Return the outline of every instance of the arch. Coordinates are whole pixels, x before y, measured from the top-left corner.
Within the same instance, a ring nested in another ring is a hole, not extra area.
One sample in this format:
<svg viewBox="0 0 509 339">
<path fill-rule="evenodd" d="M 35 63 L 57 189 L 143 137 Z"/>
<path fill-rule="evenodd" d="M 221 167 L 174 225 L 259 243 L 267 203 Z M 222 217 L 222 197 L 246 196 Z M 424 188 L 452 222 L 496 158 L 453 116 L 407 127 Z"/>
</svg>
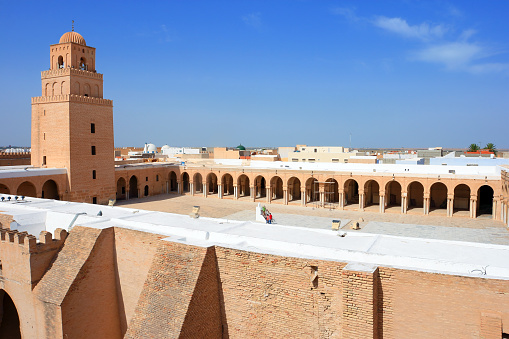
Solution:
<svg viewBox="0 0 509 339">
<path fill-rule="evenodd" d="M 45 96 L 49 96 L 49 88 L 50 84 L 48 83 L 47 82 L 45 86 L 45 90 L 44 94 Z"/>
<path fill-rule="evenodd" d="M 177 192 L 178 190 L 178 185 L 177 176 L 175 172 L 174 171 L 170 171 L 169 176 L 168 174 L 169 188 L 170 192 Z"/>
<path fill-rule="evenodd" d="M 74 93 L 72 94 L 81 95 L 80 83 L 77 80 L 74 85 Z"/>
<path fill-rule="evenodd" d="M 221 183 L 224 196 L 225 195 L 233 195 L 234 192 L 233 181 L 234 183 L 233 178 L 229 173 L 224 173 L 221 179 Z"/>
<path fill-rule="evenodd" d="M 239 197 L 248 196 L 250 196 L 250 181 L 248 176 L 244 174 L 243 174 L 238 177 L 237 182 L 237 193 Z"/>
<path fill-rule="evenodd" d="M 494 191 L 492 187 L 488 185 L 483 185 L 478 189 L 477 194 L 478 198 L 477 199 L 477 216 L 486 215 L 492 215 L 493 211 L 493 205 Z"/>
<path fill-rule="evenodd" d="M 471 190 L 469 186 L 465 184 L 458 184 L 454 189 L 454 201 L 453 205 L 455 210 L 460 211 L 469 211 L 470 201 Z"/>
<path fill-rule="evenodd" d="M 182 192 L 187 193 L 185 192 L 190 192 L 190 178 L 188 173 L 187 172 L 183 172 L 182 175 Z"/>
<path fill-rule="evenodd" d="M 134 174 L 129 180 L 129 199 L 138 198 L 138 180 L 136 176 Z"/>
<path fill-rule="evenodd" d="M 146 185 L 144 187 L 144 196 L 148 196 L 149 194 L 149 187 L 150 186 Z"/>
<path fill-rule="evenodd" d="M 288 201 L 296 201 L 301 200 L 301 184 L 300 180 L 296 177 L 291 177 L 287 182 L 288 197 Z"/>
<path fill-rule="evenodd" d="M 266 197 L 266 180 L 262 175 L 258 175 L 254 180 L 255 199 L 258 198 L 262 198 Z"/>
<path fill-rule="evenodd" d="M 20 322 L 19 315 L 16 307 L 12 299 L 8 293 L 4 290 L 0 288 L 0 302 L 2 306 L 0 316 L 0 338 L 21 339 L 21 335 Z"/>
<path fill-rule="evenodd" d="M 359 202 L 359 187 L 358 182 L 354 179 L 349 179 L 345 181 L 344 186 L 344 190 L 345 206 L 353 204 L 358 204 Z"/>
<path fill-rule="evenodd" d="M 22 196 L 36 197 L 36 189 L 34 184 L 28 181 L 25 181 L 18 186 L 17 193 L 15 194 Z"/>
<path fill-rule="evenodd" d="M 423 186 L 420 182 L 414 181 L 408 185 L 407 191 L 408 201 L 408 205 L 409 209 L 414 208 L 422 208 L 423 206 L 424 194 L 424 188 Z"/>
<path fill-rule="evenodd" d="M 10 190 L 9 189 L 6 185 L 2 184 L 0 184 L 0 194 L 10 194 Z"/>
<path fill-rule="evenodd" d="M 380 191 L 380 187 L 377 181 L 372 179 L 366 182 L 364 186 L 365 201 L 364 203 L 365 207 L 368 206 L 375 205 L 379 205 Z"/>
<path fill-rule="evenodd" d="M 387 183 L 386 186 L 385 192 L 386 200 L 387 207 L 396 206 L 401 206 L 402 187 L 401 184 L 397 181 L 394 180 Z"/>
<path fill-rule="evenodd" d="M 52 96 L 55 96 L 56 93 L 55 92 L 57 88 L 56 89 L 57 85 L 57 82 L 53 82 L 52 87 Z"/>
<path fill-rule="evenodd" d="M 339 201 L 339 195 L 338 188 L 339 188 L 337 180 L 336 180 L 332 178 L 328 178 L 325 182 L 324 187 L 324 202 L 327 203 L 338 203 Z"/>
<path fill-rule="evenodd" d="M 447 187 L 444 183 L 440 182 L 436 182 L 431 186 L 430 191 L 430 210 L 439 209 L 447 209 L 447 194 L 448 192 Z"/>
<path fill-rule="evenodd" d="M 125 200 L 126 198 L 126 180 L 122 177 L 117 180 L 117 182 L 116 199 L 119 200 Z"/>
<path fill-rule="evenodd" d="M 84 96 L 91 96 L 91 92 L 90 85 L 87 83 L 85 83 L 84 86 Z"/>
<path fill-rule="evenodd" d="M 63 95 L 65 94 L 65 88 L 64 90 L 65 82 L 66 81 L 62 81 L 60 85 L 60 94 Z"/>
<path fill-rule="evenodd" d="M 61 55 L 57 57 L 59 58 L 58 59 L 57 64 L 58 68 L 64 68 L 64 60 L 62 55 Z"/>
<path fill-rule="evenodd" d="M 193 182 L 194 192 L 197 193 L 202 193 L 203 191 L 202 175 L 199 173 L 195 173 L 193 177 Z"/>
<path fill-rule="evenodd" d="M 87 70 L 88 68 L 87 62 L 85 57 L 81 57 L 80 60 L 79 65 L 79 69 L 82 70 Z"/>
<path fill-rule="evenodd" d="M 92 95 L 94 97 L 99 97 L 99 87 L 98 85 L 94 85 Z"/>
<path fill-rule="evenodd" d="M 317 179 L 313 177 L 306 179 L 306 203 L 309 202 L 319 201 L 319 184 Z"/>
<path fill-rule="evenodd" d="M 207 175 L 206 180 L 208 191 L 207 193 L 216 194 L 218 193 L 218 180 L 216 174 L 211 172 Z"/>
<path fill-rule="evenodd" d="M 58 186 L 55 181 L 50 179 L 45 182 L 42 187 L 41 197 L 43 198 L 50 199 L 59 200 L 58 187 Z"/>
<path fill-rule="evenodd" d="M 271 200 L 280 199 L 284 198 L 283 197 L 283 183 L 282 179 L 278 176 L 273 176 L 275 177 L 272 177 L 270 182 L 271 192 L 271 196 L 272 194 Z"/>
</svg>

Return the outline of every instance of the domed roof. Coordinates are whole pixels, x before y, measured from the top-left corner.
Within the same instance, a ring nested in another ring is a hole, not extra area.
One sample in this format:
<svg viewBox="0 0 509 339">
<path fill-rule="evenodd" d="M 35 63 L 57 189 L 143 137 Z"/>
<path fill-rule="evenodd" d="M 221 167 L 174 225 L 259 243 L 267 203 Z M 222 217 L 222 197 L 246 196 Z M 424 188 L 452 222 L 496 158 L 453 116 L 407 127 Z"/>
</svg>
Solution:
<svg viewBox="0 0 509 339">
<path fill-rule="evenodd" d="M 164 149 L 169 149 L 170 147 L 170 146 L 166 144 L 167 145 L 165 145 L 161 147 L 162 151 Z"/>
<path fill-rule="evenodd" d="M 238 150 L 246 150 L 244 146 L 242 144 L 238 144 L 240 145 L 235 148 Z"/>
<path fill-rule="evenodd" d="M 157 148 L 154 144 L 150 143 L 146 145 L 147 149 L 148 154 L 149 153 L 153 153 L 157 152 Z"/>
<path fill-rule="evenodd" d="M 66 43 L 71 42 L 86 46 L 86 44 L 85 40 L 79 33 L 72 31 L 70 32 L 64 33 L 61 37 L 59 43 Z"/>
</svg>

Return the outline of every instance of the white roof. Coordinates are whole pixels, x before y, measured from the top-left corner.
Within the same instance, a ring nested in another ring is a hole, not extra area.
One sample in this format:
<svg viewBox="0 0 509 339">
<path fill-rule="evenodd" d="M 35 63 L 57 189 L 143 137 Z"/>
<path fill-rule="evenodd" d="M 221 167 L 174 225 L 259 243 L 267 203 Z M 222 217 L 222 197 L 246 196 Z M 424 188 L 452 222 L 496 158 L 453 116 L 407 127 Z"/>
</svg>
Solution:
<svg viewBox="0 0 509 339">
<path fill-rule="evenodd" d="M 57 228 L 67 229 L 75 225 L 97 228 L 120 227 L 168 236 L 163 240 L 205 247 L 215 245 L 247 251 L 310 259 L 328 260 L 341 262 L 366 264 L 456 275 L 509 280 L 509 246 L 429 239 L 401 237 L 385 235 L 349 232 L 343 238 L 331 230 L 278 225 L 207 218 L 194 219 L 189 216 L 133 209 L 31 198 L 27 198 L 25 202 L 0 202 L 0 210 L 13 216 L 20 225 L 14 225 L 17 229 L 37 235 L 42 229 L 52 232 Z M 73 225 L 70 224 L 77 214 L 77 218 Z M 96 216 L 100 210 L 103 216 Z"/>
<path fill-rule="evenodd" d="M 25 177 L 42 176 L 49 175 L 66 174 L 67 170 L 64 168 L 37 168 L 30 166 L 0 166 L 0 179 L 8 178 Z"/>
</svg>

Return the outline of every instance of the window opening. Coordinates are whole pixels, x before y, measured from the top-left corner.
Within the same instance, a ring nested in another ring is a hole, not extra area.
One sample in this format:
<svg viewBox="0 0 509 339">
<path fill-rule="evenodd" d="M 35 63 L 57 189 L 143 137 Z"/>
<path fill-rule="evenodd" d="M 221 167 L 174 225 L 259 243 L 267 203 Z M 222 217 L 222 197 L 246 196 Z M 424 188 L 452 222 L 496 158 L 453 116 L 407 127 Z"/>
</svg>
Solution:
<svg viewBox="0 0 509 339">
<path fill-rule="evenodd" d="M 96 179 L 96 170 L 94 170 L 93 169 L 92 174 L 93 179 Z"/>
<path fill-rule="evenodd" d="M 91 133 L 95 133 L 95 123 L 91 123 Z"/>
<path fill-rule="evenodd" d="M 92 155 L 96 155 L 96 146 L 91 146 L 91 151 Z"/>
<path fill-rule="evenodd" d="M 43 166 L 46 165 L 46 156 L 43 156 L 42 164 Z"/>
<path fill-rule="evenodd" d="M 92 203 L 95 204 L 97 204 L 97 197 L 93 197 Z"/>
</svg>

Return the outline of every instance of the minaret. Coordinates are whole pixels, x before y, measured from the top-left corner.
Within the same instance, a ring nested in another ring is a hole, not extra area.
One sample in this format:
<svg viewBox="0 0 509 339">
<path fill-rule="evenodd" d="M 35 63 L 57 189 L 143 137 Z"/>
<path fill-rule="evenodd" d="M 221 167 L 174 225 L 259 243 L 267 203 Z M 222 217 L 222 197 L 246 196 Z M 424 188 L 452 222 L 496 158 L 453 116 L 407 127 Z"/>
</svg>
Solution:
<svg viewBox="0 0 509 339">
<path fill-rule="evenodd" d="M 72 31 L 63 34 L 58 44 L 50 45 L 50 70 L 41 72 L 42 88 L 42 96 L 32 98 L 32 129 L 31 133 L 32 153 L 32 165 L 36 167 L 67 168 L 68 186 L 64 188 L 59 187 L 61 199 L 81 202 L 98 203 L 106 203 L 115 197 L 113 116 L 112 100 L 103 99 L 103 75 L 96 72 L 95 66 L 96 54 L 95 48 L 87 46 L 84 38 L 76 32 Z"/>
</svg>

